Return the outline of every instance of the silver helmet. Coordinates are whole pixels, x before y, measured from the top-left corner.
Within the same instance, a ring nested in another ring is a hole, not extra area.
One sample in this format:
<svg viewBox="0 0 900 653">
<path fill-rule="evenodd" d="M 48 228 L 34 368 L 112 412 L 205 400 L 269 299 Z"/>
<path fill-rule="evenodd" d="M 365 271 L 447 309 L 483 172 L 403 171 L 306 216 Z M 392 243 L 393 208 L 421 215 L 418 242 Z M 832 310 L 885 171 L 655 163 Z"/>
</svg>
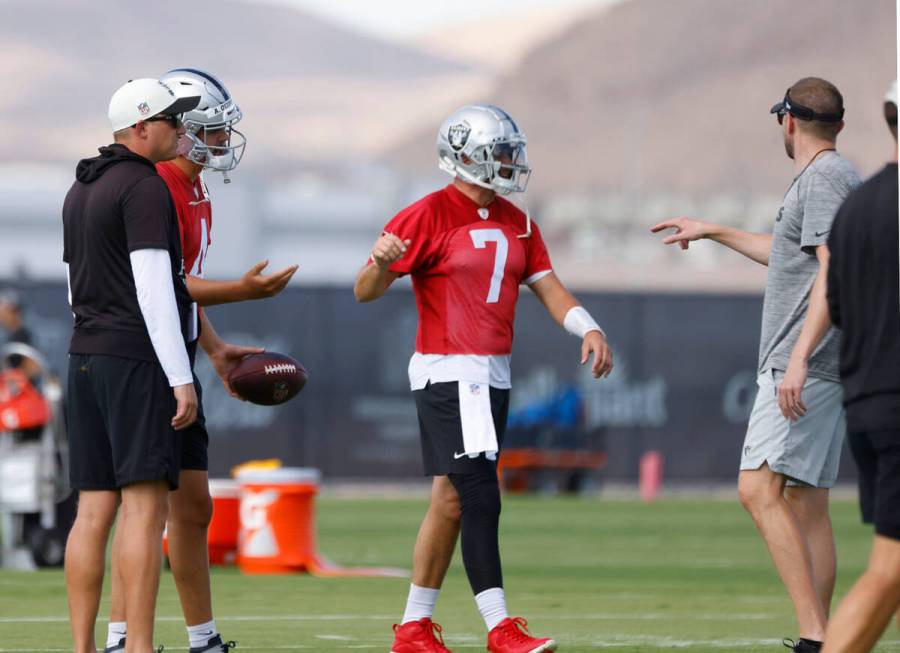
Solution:
<svg viewBox="0 0 900 653">
<path fill-rule="evenodd" d="M 246 137 L 234 127 L 242 118 L 242 112 L 223 83 L 208 72 L 192 68 L 178 68 L 169 71 L 160 78 L 179 95 L 199 95 L 201 99 L 197 108 L 182 115 L 186 132 L 184 145 L 178 149 L 186 158 L 211 170 L 226 172 L 235 169 L 242 158 L 246 143 Z M 228 138 L 224 145 L 207 145 L 207 133 L 221 129 L 227 130 Z"/>
<path fill-rule="evenodd" d="M 475 104 L 465 106 L 453 112 L 441 125 L 437 139 L 437 146 L 440 168 L 453 176 L 504 195 L 514 192 L 524 192 L 531 173 L 526 154 L 526 138 L 514 121 L 505 111 L 496 106 L 487 104 Z"/>
</svg>

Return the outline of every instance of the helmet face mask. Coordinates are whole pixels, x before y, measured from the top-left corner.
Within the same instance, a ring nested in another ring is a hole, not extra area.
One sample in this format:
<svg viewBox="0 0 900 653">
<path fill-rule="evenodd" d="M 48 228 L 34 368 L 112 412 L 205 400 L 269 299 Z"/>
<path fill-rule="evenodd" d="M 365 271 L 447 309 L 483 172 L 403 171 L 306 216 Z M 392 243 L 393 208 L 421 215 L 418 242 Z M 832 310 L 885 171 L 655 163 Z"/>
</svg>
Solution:
<svg viewBox="0 0 900 653">
<path fill-rule="evenodd" d="M 200 95 L 200 102 L 195 109 L 184 114 L 183 121 L 186 132 L 183 140 L 179 147 L 179 153 L 189 160 L 207 169 L 225 173 L 236 168 L 243 156 L 246 145 L 246 137 L 234 127 L 243 117 L 240 109 L 225 86 L 216 77 L 202 70 L 191 68 L 180 68 L 169 71 L 161 78 L 179 94 L 189 94 Z M 223 129 L 225 133 L 225 139 L 219 134 Z"/>
<path fill-rule="evenodd" d="M 501 187 L 498 191 L 504 194 L 515 192 L 524 192 L 531 174 L 525 147 L 524 137 L 522 140 L 497 141 L 491 150 L 490 157 L 494 171 L 493 185 Z"/>
<path fill-rule="evenodd" d="M 237 167 L 244 153 L 246 142 L 244 134 L 231 126 L 211 126 L 189 120 L 185 120 L 185 138 L 189 140 L 191 146 L 182 154 L 189 160 L 210 170 L 225 172 L 232 170 Z M 215 133 L 225 129 L 226 137 L 222 139 L 214 137 Z"/>
<path fill-rule="evenodd" d="M 504 195 L 525 191 L 531 172 L 526 153 L 526 138 L 509 115 L 498 107 L 491 105 L 468 105 L 454 112 L 441 126 L 437 141 L 439 167 L 453 176 Z"/>
</svg>

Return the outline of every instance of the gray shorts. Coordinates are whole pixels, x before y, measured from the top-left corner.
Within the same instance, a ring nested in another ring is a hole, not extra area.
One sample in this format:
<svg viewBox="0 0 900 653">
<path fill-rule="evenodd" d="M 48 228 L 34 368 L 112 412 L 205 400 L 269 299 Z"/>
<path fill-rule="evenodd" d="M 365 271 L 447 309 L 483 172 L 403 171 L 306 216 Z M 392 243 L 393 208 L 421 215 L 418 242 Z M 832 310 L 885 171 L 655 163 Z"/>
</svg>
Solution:
<svg viewBox="0 0 900 653">
<path fill-rule="evenodd" d="M 766 462 L 770 469 L 787 477 L 790 485 L 805 485 L 822 488 L 832 488 L 837 478 L 841 449 L 846 431 L 846 423 L 842 400 L 842 387 L 840 383 L 813 377 L 808 378 L 801 395 L 808 413 L 794 423 L 783 416 L 778 405 L 777 391 L 785 374 L 779 370 L 770 370 L 758 377 L 759 390 L 752 412 L 742 451 L 740 470 L 757 470 Z"/>
</svg>

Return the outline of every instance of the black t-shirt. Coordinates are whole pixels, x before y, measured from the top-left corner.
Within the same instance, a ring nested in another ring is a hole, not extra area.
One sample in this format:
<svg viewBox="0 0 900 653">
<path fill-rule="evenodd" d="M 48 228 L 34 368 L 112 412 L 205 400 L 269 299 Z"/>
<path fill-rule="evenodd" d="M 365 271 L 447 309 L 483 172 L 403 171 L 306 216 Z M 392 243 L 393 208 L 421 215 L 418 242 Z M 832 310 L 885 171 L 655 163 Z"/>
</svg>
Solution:
<svg viewBox="0 0 900 653">
<path fill-rule="evenodd" d="M 185 282 L 177 216 L 169 191 L 152 162 L 132 152 L 121 144 L 100 148 L 100 156 L 83 160 L 78 164 L 75 182 L 66 196 L 63 209 L 64 241 L 63 260 L 69 264 L 70 283 L 75 323 L 69 353 L 114 355 L 126 358 L 157 361 L 138 302 L 129 253 L 141 249 L 164 249 L 169 251 L 176 301 L 181 319 L 182 333 L 186 335 L 187 317 L 191 301 Z"/>
<path fill-rule="evenodd" d="M 842 331 L 840 365 L 849 432 L 900 429 L 900 270 L 898 260 L 898 164 L 890 164 L 851 193 L 838 211 L 828 242 L 831 255 L 828 273 L 828 302 L 832 322 Z"/>
</svg>

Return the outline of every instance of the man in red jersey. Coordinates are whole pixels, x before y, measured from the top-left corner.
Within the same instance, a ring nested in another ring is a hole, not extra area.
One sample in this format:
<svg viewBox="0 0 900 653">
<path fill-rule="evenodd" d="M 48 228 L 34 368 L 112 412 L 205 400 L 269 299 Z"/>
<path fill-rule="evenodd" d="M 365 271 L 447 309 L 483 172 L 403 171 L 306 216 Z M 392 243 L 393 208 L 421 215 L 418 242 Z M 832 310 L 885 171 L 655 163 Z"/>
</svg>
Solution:
<svg viewBox="0 0 900 653">
<path fill-rule="evenodd" d="M 397 213 L 374 244 L 370 260 L 357 277 L 354 293 L 359 302 L 380 298 L 397 277 L 411 274 L 419 316 L 416 349 L 408 369 L 418 413 L 425 473 L 434 477 L 429 508 L 420 528 L 413 557 L 413 577 L 404 617 L 395 629 L 392 653 L 445 652 L 440 627 L 432 621 L 433 610 L 460 533 L 464 566 L 488 632 L 488 650 L 494 653 L 534 653 L 556 650 L 554 639 L 532 637 L 523 618 L 510 618 L 506 608 L 498 541 L 500 498 L 496 461 L 505 429 L 509 402 L 510 364 L 515 309 L 520 284 L 528 285 L 558 324 L 582 339 L 581 364 L 586 363 L 593 352 L 593 377 L 609 376 L 613 359 L 603 331 L 555 276 L 539 230 L 526 214 L 499 195 L 524 191 L 530 173 L 525 150 L 526 139 L 508 113 L 491 105 L 470 105 L 457 110 L 441 125 L 437 144 L 440 167 L 454 177 L 453 183 Z"/>
<path fill-rule="evenodd" d="M 211 240 L 211 203 L 201 172 L 205 169 L 227 173 L 238 165 L 246 145 L 245 137 L 233 127 L 243 116 L 224 84 L 212 75 L 199 69 L 181 68 L 167 72 L 162 78 L 178 95 L 198 95 L 201 99 L 197 108 L 183 116 L 186 132 L 179 144 L 179 156 L 173 160 L 158 164 L 157 169 L 170 191 L 178 216 L 188 291 L 194 301 L 189 320 L 188 353 L 193 368 L 198 343 L 204 349 L 226 388 L 231 392 L 227 377 L 244 356 L 262 351 L 258 348 L 235 346 L 221 340 L 204 312 L 197 307 L 274 296 L 284 288 L 297 269 L 294 265 L 272 275 L 262 275 L 266 261 L 256 264 L 241 279 L 233 281 L 212 281 L 204 278 L 206 256 Z M 222 640 L 213 618 L 207 543 L 207 530 L 212 514 L 212 502 L 208 487 L 208 435 L 203 412 L 201 387 L 195 375 L 194 382 L 198 397 L 198 420 L 184 431 L 179 489 L 170 494 L 167 528 L 170 563 L 187 625 L 190 653 L 224 653 L 234 644 Z M 124 603 L 119 575 L 114 572 L 106 653 L 124 651 L 126 636 Z"/>
</svg>

